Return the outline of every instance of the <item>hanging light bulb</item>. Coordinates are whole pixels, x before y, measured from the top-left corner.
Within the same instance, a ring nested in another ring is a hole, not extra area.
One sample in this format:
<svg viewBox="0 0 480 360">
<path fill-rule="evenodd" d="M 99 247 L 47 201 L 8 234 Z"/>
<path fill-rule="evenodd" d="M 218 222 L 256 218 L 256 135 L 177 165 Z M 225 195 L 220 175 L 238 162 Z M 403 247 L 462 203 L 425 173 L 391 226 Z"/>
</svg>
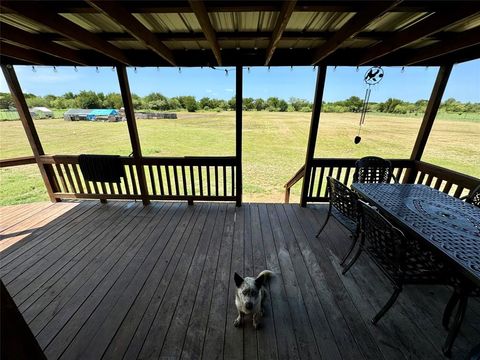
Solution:
<svg viewBox="0 0 480 360">
<path fill-rule="evenodd" d="M 247 67 L 247 71 L 249 75 L 250 73 L 250 67 Z"/>
<path fill-rule="evenodd" d="M 137 74 L 138 72 L 137 67 L 134 67 L 134 73 Z"/>
<path fill-rule="evenodd" d="M 32 72 L 36 73 L 37 70 L 36 70 L 35 66 L 32 66 Z"/>
<path fill-rule="evenodd" d="M 178 73 L 181 74 L 182 72 L 181 67 L 178 68 Z"/>
<path fill-rule="evenodd" d="M 99 72 L 99 68 L 100 67 L 96 66 L 96 73 L 99 73 L 100 71 Z"/>
<path fill-rule="evenodd" d="M 228 77 L 228 69 L 225 69 L 225 76 Z"/>
<path fill-rule="evenodd" d="M 57 66 L 53 66 L 53 69 L 54 73 L 57 73 L 58 71 L 56 67 Z"/>
<path fill-rule="evenodd" d="M 401 71 L 401 73 L 404 73 L 405 72 L 405 68 L 406 67 L 402 66 Z"/>
<path fill-rule="evenodd" d="M 77 66 L 74 66 L 74 71 L 77 72 L 78 72 L 78 70 Z"/>
<path fill-rule="evenodd" d="M 270 72 L 270 66 L 268 66 L 268 72 Z"/>
</svg>

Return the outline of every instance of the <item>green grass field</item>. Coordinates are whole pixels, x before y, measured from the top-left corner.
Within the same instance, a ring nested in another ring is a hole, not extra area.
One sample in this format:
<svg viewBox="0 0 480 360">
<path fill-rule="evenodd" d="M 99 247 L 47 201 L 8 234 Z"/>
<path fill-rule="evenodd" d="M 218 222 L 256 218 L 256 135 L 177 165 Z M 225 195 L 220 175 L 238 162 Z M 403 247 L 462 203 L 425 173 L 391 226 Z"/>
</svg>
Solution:
<svg viewBox="0 0 480 360">
<path fill-rule="evenodd" d="M 299 113 L 245 112 L 243 132 L 244 138 L 244 201 L 283 202 L 283 186 L 304 162 L 310 118 L 310 113 Z M 362 136 L 362 144 L 354 145 L 353 139 L 358 129 L 359 114 L 343 113 L 325 113 L 321 117 L 315 157 L 359 157 L 367 155 L 376 155 L 389 158 L 409 158 L 422 117 L 388 116 L 381 114 L 368 114 Z M 234 154 L 234 112 L 229 112 L 215 113 L 179 113 L 178 120 L 138 120 L 143 154 L 159 156 L 221 156 Z M 129 155 L 131 150 L 126 123 L 78 122 L 67 122 L 62 119 L 35 120 L 45 152 L 51 154 L 99 153 Z M 480 150 L 478 146 L 480 135 L 480 121 L 457 118 L 448 120 L 440 117 L 434 126 L 422 160 L 480 177 Z M 36 164 L 0 170 L 0 205 L 23 203 L 48 200 Z M 0 122 L 0 155 L 1 159 L 30 155 L 31 151 L 19 120 Z M 299 185 L 292 192 L 292 201 L 298 200 Z"/>
</svg>

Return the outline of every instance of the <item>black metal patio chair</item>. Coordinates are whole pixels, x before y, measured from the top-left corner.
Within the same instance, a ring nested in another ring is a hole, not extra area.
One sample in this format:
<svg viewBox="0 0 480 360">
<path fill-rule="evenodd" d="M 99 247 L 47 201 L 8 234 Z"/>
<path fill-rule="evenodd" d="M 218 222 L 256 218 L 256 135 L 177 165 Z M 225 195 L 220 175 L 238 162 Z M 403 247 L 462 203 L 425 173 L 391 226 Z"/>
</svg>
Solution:
<svg viewBox="0 0 480 360">
<path fill-rule="evenodd" d="M 355 171 L 353 177 L 353 182 L 368 183 L 390 183 L 392 179 L 396 182 L 398 182 L 393 173 L 392 165 L 390 161 L 379 157 L 373 156 L 369 156 L 359 159 L 355 164 Z"/>
<path fill-rule="evenodd" d="M 346 229 L 350 231 L 352 239 L 352 242 L 349 249 L 340 263 L 343 264 L 355 247 L 356 244 L 359 237 L 360 228 L 359 224 L 358 201 L 357 195 L 344 184 L 332 177 L 328 176 L 327 179 L 327 192 L 329 195 L 329 206 L 327 218 L 316 235 L 317 239 L 327 224 L 331 216 L 335 217 Z"/>
<path fill-rule="evenodd" d="M 407 238 L 399 229 L 394 226 L 374 208 L 359 199 L 361 218 L 361 237 L 358 251 L 342 272 L 345 274 L 356 261 L 364 250 L 374 262 L 392 283 L 394 292 L 379 312 L 372 318 L 372 323 L 376 324 L 391 307 L 395 302 L 402 290 L 404 285 L 411 284 L 447 284 L 449 278 L 442 262 L 438 260 L 429 250 L 422 247 L 420 242 Z"/>
<path fill-rule="evenodd" d="M 465 202 L 470 203 L 478 207 L 480 207 L 480 185 L 479 185 L 471 191 L 465 198 Z"/>
</svg>

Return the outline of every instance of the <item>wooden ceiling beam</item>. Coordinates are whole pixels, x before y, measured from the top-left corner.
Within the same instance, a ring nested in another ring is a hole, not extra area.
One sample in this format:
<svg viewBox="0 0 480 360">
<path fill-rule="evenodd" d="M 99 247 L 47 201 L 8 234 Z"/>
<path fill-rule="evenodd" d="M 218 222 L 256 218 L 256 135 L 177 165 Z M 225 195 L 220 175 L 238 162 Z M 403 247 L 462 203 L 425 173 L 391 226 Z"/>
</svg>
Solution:
<svg viewBox="0 0 480 360">
<path fill-rule="evenodd" d="M 468 11 L 460 10 L 461 11 L 449 12 L 435 13 L 409 27 L 394 34 L 389 38 L 373 46 L 364 52 L 358 61 L 359 65 L 363 65 L 387 55 L 413 42 L 438 32 L 476 14 Z"/>
<path fill-rule="evenodd" d="M 200 0 L 189 0 L 189 3 L 199 23 L 206 38 L 209 43 L 214 55 L 218 65 L 221 66 L 222 64 L 222 57 L 220 47 L 216 35 L 216 33 L 210 21 L 206 7 L 204 2 Z"/>
<path fill-rule="evenodd" d="M 276 22 L 273 33 L 272 33 L 270 42 L 267 48 L 267 54 L 264 66 L 267 66 L 269 63 L 277 46 L 290 19 L 296 4 L 296 0 L 287 0 L 282 3 L 282 7 Z"/>
<path fill-rule="evenodd" d="M 445 55 L 457 51 L 480 44 L 480 27 L 475 27 L 477 28 L 458 33 L 456 36 L 444 41 L 418 49 L 416 54 L 405 59 L 405 65 L 414 65 L 430 59 Z"/>
<path fill-rule="evenodd" d="M 120 63 L 130 65 L 130 61 L 121 50 L 108 42 L 103 40 L 87 30 L 56 13 L 46 10 L 40 6 L 34 7 L 27 9 L 20 8 L 21 2 L 4 0 L 0 5 L 0 10 L 9 9 L 9 10 L 17 13 L 21 10 L 19 14 L 20 15 L 48 27 L 54 31 L 63 35 L 72 40 L 77 41 L 115 60 L 116 63 Z"/>
<path fill-rule="evenodd" d="M 122 7 L 119 2 L 109 1 L 91 0 L 87 2 L 93 7 L 104 13 L 107 16 L 115 20 L 129 33 L 173 66 L 176 66 L 173 54 L 170 49 L 166 46 L 147 28 L 129 12 Z"/>
<path fill-rule="evenodd" d="M 389 11 L 401 2 L 401 1 L 393 1 L 381 6 L 379 6 L 369 11 L 363 11 L 356 14 L 340 29 L 335 34 L 335 35 L 322 45 L 314 50 L 314 54 L 312 63 L 313 65 L 317 64 L 323 60 L 338 49 L 344 41 L 357 34 L 375 19 Z"/>
<path fill-rule="evenodd" d="M 381 0 L 362 2 L 355 0 L 325 0 L 316 2 L 308 0 L 298 1 L 294 11 L 299 12 L 355 12 L 366 11 L 377 6 L 387 4 L 389 0 Z M 121 5 L 131 13 L 191 13 L 192 10 L 187 1 L 182 1 L 178 0 L 172 1 L 128 0 L 124 0 Z M 456 0 L 431 1 L 419 0 L 405 0 L 403 3 L 393 9 L 392 12 L 435 12 L 448 10 L 453 8 L 458 9 L 468 9 L 473 10 L 475 7 L 475 1 L 469 0 Z M 208 12 L 240 12 L 263 11 L 280 11 L 280 6 L 275 2 L 270 0 L 258 1 L 243 1 L 240 3 L 236 1 L 227 2 L 209 1 L 205 3 Z M 41 5 L 50 7 L 59 13 L 98 13 L 99 10 L 91 7 L 82 0 L 44 0 Z M 38 1 L 25 0 L 21 2 L 23 7 L 27 9 L 33 6 L 38 6 Z"/>
<path fill-rule="evenodd" d="M 14 27 L 7 24 L 1 23 L 0 38 L 13 42 L 20 45 L 28 47 L 47 54 L 53 56 L 70 61 L 71 62 L 80 65 L 87 65 L 88 62 L 79 55 L 77 51 L 73 50 L 50 41 L 45 41 L 41 35 L 33 34 Z"/>
<path fill-rule="evenodd" d="M 34 50 L 27 49 L 20 47 L 1 41 L 0 44 L 1 54 L 10 58 L 21 60 L 33 65 L 42 65 L 52 61 L 52 58 L 47 55 L 41 53 Z M 71 65 L 71 62 L 65 60 L 67 64 Z"/>
<path fill-rule="evenodd" d="M 284 31 L 280 40 L 327 40 L 334 36 L 335 32 L 331 31 L 309 32 Z M 267 40 L 271 39 L 271 32 L 242 32 L 233 33 L 225 32 L 217 32 L 217 41 L 232 40 Z M 205 36 L 203 32 L 168 32 L 163 33 L 153 33 L 159 41 L 199 41 L 206 40 Z M 354 39 L 363 40 L 380 41 L 386 39 L 394 34 L 393 32 L 369 31 L 365 31 L 357 34 Z M 132 35 L 126 32 L 105 32 L 95 34 L 106 41 L 132 41 L 137 40 Z M 36 34 L 45 41 L 68 41 L 69 39 L 61 35 L 54 33 Z M 455 37 L 459 32 L 444 32 L 432 34 L 428 39 L 439 40 L 443 40 Z"/>
</svg>

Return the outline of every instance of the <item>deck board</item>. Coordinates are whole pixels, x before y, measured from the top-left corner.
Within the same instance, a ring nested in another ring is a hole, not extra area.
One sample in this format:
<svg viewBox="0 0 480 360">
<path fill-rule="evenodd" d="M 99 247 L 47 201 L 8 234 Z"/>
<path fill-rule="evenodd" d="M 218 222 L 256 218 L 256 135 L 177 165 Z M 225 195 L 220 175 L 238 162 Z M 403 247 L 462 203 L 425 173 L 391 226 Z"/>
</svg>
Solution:
<svg viewBox="0 0 480 360">
<path fill-rule="evenodd" d="M 246 204 L 238 209 L 233 204 L 199 203 L 192 206 L 175 202 L 156 202 L 146 207 L 137 202 L 109 202 L 105 204 L 85 200 L 80 202 L 12 206 L 1 210 L 1 238 L 18 237 L 0 255 L 0 276 L 40 345 L 49 359 L 135 359 L 139 358 L 230 359 L 442 359 L 441 349 L 446 333 L 441 324 L 441 315 L 451 290 L 440 286 L 407 286 L 387 315 L 375 326 L 369 322 L 391 293 L 391 285 L 366 256 L 362 256 L 346 276 L 342 276 L 339 261 L 349 244 L 348 233 L 333 219 L 318 240 L 315 233 L 326 214 L 326 206 L 301 207 L 282 204 Z M 261 330 L 254 331 L 251 318 L 245 317 L 242 329 L 233 327 L 235 316 L 233 273 L 252 276 L 266 268 L 276 273 L 267 286 L 270 292 L 266 302 L 266 313 Z M 480 339 L 480 303 L 470 301 L 466 319 L 453 349 L 453 359 L 463 359 Z"/>
</svg>

